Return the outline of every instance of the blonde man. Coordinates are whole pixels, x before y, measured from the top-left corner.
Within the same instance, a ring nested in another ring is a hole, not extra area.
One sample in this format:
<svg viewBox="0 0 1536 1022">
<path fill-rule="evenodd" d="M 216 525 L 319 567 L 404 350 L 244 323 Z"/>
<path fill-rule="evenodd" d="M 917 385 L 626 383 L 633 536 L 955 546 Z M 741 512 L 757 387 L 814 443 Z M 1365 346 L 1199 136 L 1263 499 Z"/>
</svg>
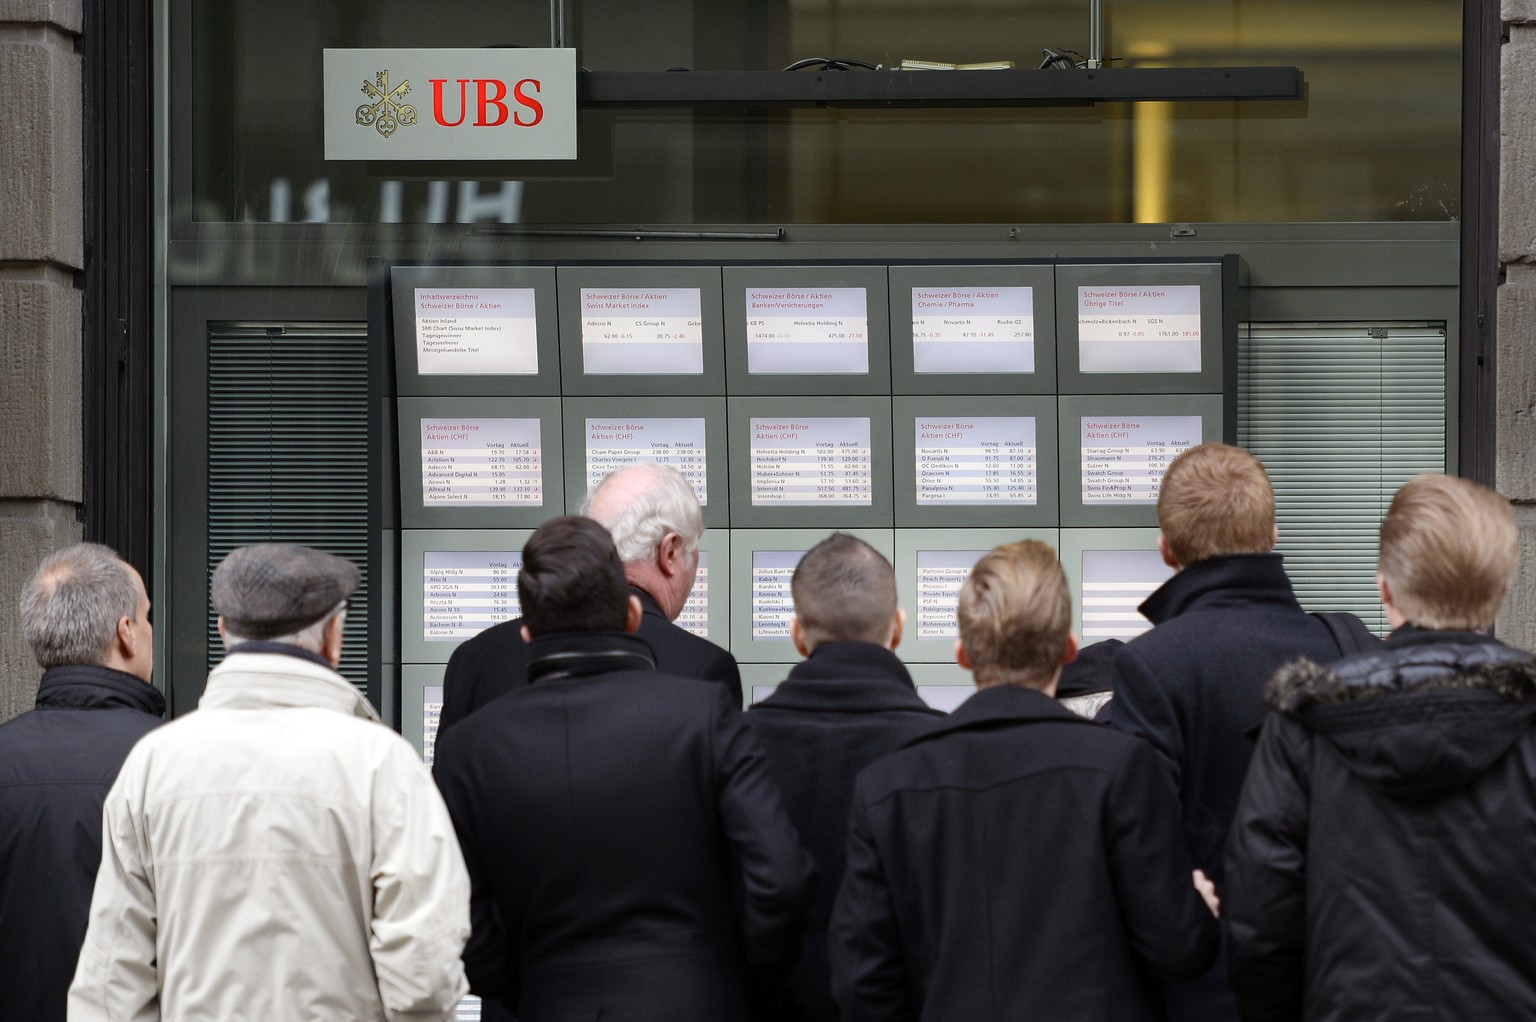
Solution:
<svg viewBox="0 0 1536 1022">
<path fill-rule="evenodd" d="M 1228 854 L 1232 981 L 1246 1019 L 1368 1022 L 1391 1019 L 1511 1019 L 1536 1017 L 1536 945 L 1527 936 L 1536 901 L 1530 867 L 1536 848 L 1536 659 L 1487 636 L 1518 564 L 1516 527 L 1508 502 L 1489 489 L 1446 476 L 1420 476 L 1397 492 L 1381 528 L 1378 583 L 1392 632 L 1382 649 L 1340 660 L 1327 669 L 1309 661 L 1279 672 L 1266 692 L 1272 707 L 1242 793 Z"/>
<path fill-rule="evenodd" d="M 1146 744 L 1091 723 L 1052 699 L 1062 666 L 1076 655 L 1066 578 L 1053 550 L 1040 542 L 1025 541 L 996 548 L 978 561 L 960 593 L 957 662 L 973 673 L 978 692 L 941 725 L 861 773 L 855 786 L 846 872 L 833 911 L 830 945 L 834 992 L 845 1020 L 1040 1018 L 1060 1021 L 1116 1019 L 1131 1022 L 1157 1017 L 1145 974 L 1188 975 L 1205 968 L 1215 953 L 1215 920 L 1192 884 L 1190 863 L 1178 826 L 1175 794 Z"/>
<path fill-rule="evenodd" d="M 1167 468 L 1158 497 L 1159 551 L 1176 573 L 1139 607 L 1155 627 L 1120 648 L 1112 663 L 1114 695 L 1108 716 L 1112 727 L 1150 742 L 1179 792 L 1183 830 L 1195 866 L 1207 872 L 1221 886 L 1222 851 L 1256 733 L 1264 717 L 1263 685 L 1276 669 L 1301 655 L 1323 663 L 1376 642 L 1357 619 L 1343 614 L 1334 617 L 1353 626 L 1339 637 L 1324 619 L 1307 614 L 1299 604 L 1275 547 L 1278 537 L 1274 491 L 1262 464 L 1248 451 L 1222 444 L 1205 444 L 1186 451 Z M 1237 1006 L 1220 967 L 1190 982 L 1169 985 L 1165 992 L 1171 1022 L 1237 1022 Z"/>
</svg>

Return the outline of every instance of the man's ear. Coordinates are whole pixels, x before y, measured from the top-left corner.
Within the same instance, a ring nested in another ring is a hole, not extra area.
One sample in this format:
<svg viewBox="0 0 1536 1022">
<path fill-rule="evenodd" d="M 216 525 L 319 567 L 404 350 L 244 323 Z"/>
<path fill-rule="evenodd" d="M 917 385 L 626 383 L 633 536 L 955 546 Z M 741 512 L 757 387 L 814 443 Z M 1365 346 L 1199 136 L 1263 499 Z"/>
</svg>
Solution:
<svg viewBox="0 0 1536 1022">
<path fill-rule="evenodd" d="M 530 644 L 533 640 L 533 636 L 526 624 L 523 624 L 519 630 L 520 636 L 525 645 Z"/>
<path fill-rule="evenodd" d="M 223 616 L 219 615 L 217 619 L 217 630 L 221 640 L 221 643 L 227 643 L 225 624 Z"/>
<path fill-rule="evenodd" d="M 907 617 L 904 610 L 898 607 L 893 617 L 890 638 L 886 645 L 893 652 L 898 648 L 903 637 L 904 628 Z"/>
<path fill-rule="evenodd" d="M 687 560 L 683 538 L 675 532 L 668 532 L 662 539 L 657 548 L 657 564 L 664 577 L 670 578 L 682 573 Z"/>
<path fill-rule="evenodd" d="M 634 634 L 639 630 L 643 615 L 643 608 L 638 597 L 632 594 L 628 598 L 625 626 L 625 633 Z"/>
<path fill-rule="evenodd" d="M 344 619 L 341 614 L 332 616 L 327 623 L 323 632 L 323 655 L 331 664 L 334 669 L 340 666 L 342 654 L 344 633 Z"/>
<path fill-rule="evenodd" d="M 1060 662 L 1063 667 L 1073 662 L 1077 659 L 1080 647 L 1077 636 L 1073 633 L 1069 631 L 1063 650 L 1062 658 Z"/>
<path fill-rule="evenodd" d="M 1159 534 L 1158 541 L 1158 550 L 1165 564 L 1166 565 L 1176 571 L 1182 570 L 1183 566 L 1177 559 L 1171 550 L 1171 548 L 1162 534 Z"/>
<path fill-rule="evenodd" d="M 1278 547 L 1280 532 L 1278 524 L 1273 525 L 1270 549 L 1272 551 Z"/>
<path fill-rule="evenodd" d="M 792 615 L 789 626 L 792 643 L 797 652 L 803 657 L 808 657 L 812 650 L 806 640 L 803 628 L 798 615 Z"/>
<path fill-rule="evenodd" d="M 125 616 L 119 619 L 114 640 L 120 657 L 126 662 L 134 661 L 138 651 L 134 620 Z"/>
<path fill-rule="evenodd" d="M 963 640 L 957 639 L 955 643 L 955 660 L 958 666 L 965 670 L 970 671 L 973 667 L 970 657 L 964 646 Z"/>
</svg>

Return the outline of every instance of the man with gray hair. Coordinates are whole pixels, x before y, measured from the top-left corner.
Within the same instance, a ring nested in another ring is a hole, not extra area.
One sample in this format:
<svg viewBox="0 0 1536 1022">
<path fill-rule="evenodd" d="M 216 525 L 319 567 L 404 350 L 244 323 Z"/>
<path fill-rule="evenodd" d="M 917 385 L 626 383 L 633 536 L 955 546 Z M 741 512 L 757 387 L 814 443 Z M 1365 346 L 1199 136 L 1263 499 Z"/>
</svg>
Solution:
<svg viewBox="0 0 1536 1022">
<path fill-rule="evenodd" d="M 693 588 L 698 565 L 698 544 L 704 528 L 700 506 L 690 484 L 676 469 L 654 462 L 642 462 L 614 471 L 588 496 L 580 513 L 601 523 L 612 535 L 633 594 L 640 599 L 643 615 L 637 635 L 653 650 L 659 672 L 721 683 L 727 687 L 736 706 L 742 706 L 742 689 L 738 665 L 730 652 L 674 624 Z M 444 701 L 439 725 L 442 730 L 506 692 L 528 683 L 528 652 L 521 635 L 521 617 L 493 626 L 457 647 L 444 674 Z"/>
<path fill-rule="evenodd" d="M 100 856 L 102 803 L 132 745 L 161 722 L 166 702 L 150 683 L 154 645 L 147 596 L 139 573 L 105 546 L 81 543 L 49 555 L 26 585 L 20 602 L 21 628 L 43 672 L 34 709 L 0 727 L 0 954 L 5 982 L 0 983 L 0 1018 L 46 1022 L 65 1019 L 67 993 L 86 928 L 92 888 Z"/>
<path fill-rule="evenodd" d="M 227 656 L 212 672 L 197 711 L 155 732 L 133 749 L 105 803 L 102 857 L 86 936 L 68 1001 L 71 1022 L 149 1018 L 266 1019 L 336 1018 L 380 1020 L 447 1019 L 467 988 L 460 957 L 469 932 L 467 872 L 445 808 L 426 769 L 407 742 L 382 724 L 370 703 L 336 670 L 341 660 L 347 601 L 361 580 L 354 564 L 321 551 L 289 544 L 265 544 L 233 550 L 213 573 L 211 592 Z"/>
</svg>

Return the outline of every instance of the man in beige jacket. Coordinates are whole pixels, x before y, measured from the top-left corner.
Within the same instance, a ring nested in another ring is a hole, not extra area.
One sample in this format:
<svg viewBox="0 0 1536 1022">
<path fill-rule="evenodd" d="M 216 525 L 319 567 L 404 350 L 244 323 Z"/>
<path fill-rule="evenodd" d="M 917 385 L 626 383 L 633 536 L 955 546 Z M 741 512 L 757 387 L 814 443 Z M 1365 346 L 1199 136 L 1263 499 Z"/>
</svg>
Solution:
<svg viewBox="0 0 1536 1022">
<path fill-rule="evenodd" d="M 199 710 L 152 733 L 132 750 L 105 804 L 103 850 L 86 937 L 68 1002 L 71 1020 L 446 1020 L 467 988 L 460 958 L 469 931 L 467 875 L 452 827 L 427 770 L 404 740 L 382 725 L 369 703 L 338 673 L 347 600 L 360 578 L 351 562 L 301 546 L 268 544 L 234 550 L 213 573 L 212 595 L 227 656 L 211 674 Z"/>
</svg>

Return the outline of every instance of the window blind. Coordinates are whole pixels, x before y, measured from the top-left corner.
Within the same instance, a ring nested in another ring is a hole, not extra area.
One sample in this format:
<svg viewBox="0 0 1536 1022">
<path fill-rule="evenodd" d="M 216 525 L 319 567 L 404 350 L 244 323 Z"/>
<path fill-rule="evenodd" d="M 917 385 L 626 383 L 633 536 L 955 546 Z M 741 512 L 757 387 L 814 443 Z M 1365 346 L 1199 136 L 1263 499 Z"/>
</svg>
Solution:
<svg viewBox="0 0 1536 1022">
<path fill-rule="evenodd" d="M 1310 610 L 1351 610 L 1380 634 L 1387 630 L 1375 583 L 1378 528 L 1395 491 L 1413 475 L 1446 471 L 1446 336 L 1443 324 L 1411 323 L 1299 324 L 1245 324 L 1239 335 L 1238 442 L 1264 461 L 1276 489 L 1281 551 L 1302 603 Z"/>
<path fill-rule="evenodd" d="M 376 637 L 368 635 L 368 607 L 375 593 L 368 562 L 368 342 L 364 323 L 292 325 L 215 324 L 210 328 L 208 371 L 208 573 L 235 547 L 260 542 L 292 542 L 320 548 L 353 561 L 362 571 L 361 585 L 350 601 L 340 672 L 366 694 L 368 690 L 368 659 Z M 223 657 L 212 606 L 208 610 L 208 658 L 210 667 Z"/>
</svg>

